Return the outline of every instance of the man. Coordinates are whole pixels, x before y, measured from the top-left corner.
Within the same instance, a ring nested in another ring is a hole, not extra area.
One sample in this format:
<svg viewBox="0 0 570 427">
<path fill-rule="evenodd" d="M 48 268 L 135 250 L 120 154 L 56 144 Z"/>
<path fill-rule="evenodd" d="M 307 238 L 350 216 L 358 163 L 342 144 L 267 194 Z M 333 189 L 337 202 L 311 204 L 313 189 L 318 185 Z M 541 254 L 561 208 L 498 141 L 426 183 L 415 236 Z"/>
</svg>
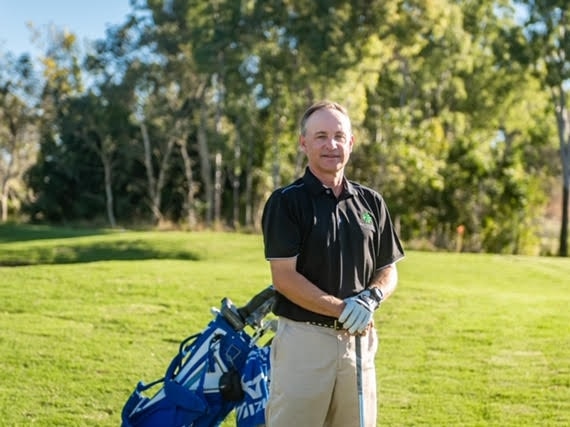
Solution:
<svg viewBox="0 0 570 427">
<path fill-rule="evenodd" d="M 270 393 L 266 413 L 267 427 L 343 427 L 358 426 L 362 414 L 367 426 L 376 426 L 376 388 L 374 359 L 378 344 L 373 322 L 373 311 L 395 291 L 398 277 L 395 263 L 405 255 L 393 227 L 385 202 L 377 192 L 346 179 L 344 171 L 354 144 L 351 123 L 345 108 L 335 102 L 322 101 L 310 106 L 301 118 L 299 143 L 309 162 L 304 176 L 287 186 L 272 193 L 265 206 L 262 220 L 266 258 L 269 260 L 273 283 L 277 296 L 274 312 L 279 316 L 278 329 L 272 343 Z M 360 336 L 362 351 L 364 413 L 360 414 L 356 375 L 356 335 Z"/>
</svg>

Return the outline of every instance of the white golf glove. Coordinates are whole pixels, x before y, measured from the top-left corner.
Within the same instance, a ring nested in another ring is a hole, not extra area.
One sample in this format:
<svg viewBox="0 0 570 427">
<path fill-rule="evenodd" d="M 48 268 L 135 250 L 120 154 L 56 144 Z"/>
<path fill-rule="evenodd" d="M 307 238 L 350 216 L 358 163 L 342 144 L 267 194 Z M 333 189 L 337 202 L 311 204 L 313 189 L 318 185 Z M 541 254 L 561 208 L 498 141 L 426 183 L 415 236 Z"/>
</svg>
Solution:
<svg viewBox="0 0 570 427">
<path fill-rule="evenodd" d="M 378 308 L 383 298 L 382 292 L 377 288 L 367 289 L 352 297 L 345 299 L 345 307 L 338 320 L 343 323 L 344 328 L 347 329 L 350 334 L 360 333 L 364 332 L 372 320 L 374 311 Z"/>
</svg>

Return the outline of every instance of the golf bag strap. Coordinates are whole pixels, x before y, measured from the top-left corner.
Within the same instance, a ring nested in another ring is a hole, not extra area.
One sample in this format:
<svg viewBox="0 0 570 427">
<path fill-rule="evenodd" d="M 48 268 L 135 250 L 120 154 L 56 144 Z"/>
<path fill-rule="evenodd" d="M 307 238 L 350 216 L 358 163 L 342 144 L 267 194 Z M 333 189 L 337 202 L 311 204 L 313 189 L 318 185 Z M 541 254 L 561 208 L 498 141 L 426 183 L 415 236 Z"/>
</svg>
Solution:
<svg viewBox="0 0 570 427">
<path fill-rule="evenodd" d="M 164 376 L 163 378 L 158 379 L 149 383 L 145 383 L 141 381 L 139 381 L 136 387 L 136 391 L 140 393 L 145 391 L 160 383 L 163 383 L 165 380 Z"/>
<path fill-rule="evenodd" d="M 194 345 L 196 338 L 201 334 L 196 334 L 187 338 L 181 343 L 179 352 L 173 359 L 167 369 L 164 379 L 164 391 L 169 400 L 170 400 L 180 407 L 200 413 L 206 412 L 207 404 L 203 398 L 195 391 L 190 390 L 175 381 L 176 371 L 180 369 L 185 356 L 193 350 Z M 198 389 L 203 390 L 204 376 L 202 374 Z"/>
<path fill-rule="evenodd" d="M 169 380 L 175 377 L 175 372 L 177 368 L 181 367 L 182 361 L 185 356 L 191 351 L 194 345 L 196 338 L 201 334 L 197 334 L 190 336 L 181 342 L 179 352 L 172 360 L 166 371 L 164 379 Z M 193 342 L 189 344 L 190 340 Z"/>
<path fill-rule="evenodd" d="M 181 406 L 187 408 L 200 407 L 199 403 L 204 401 L 197 395 L 196 391 L 192 391 L 175 381 L 176 374 L 182 367 L 183 361 L 186 356 L 193 351 L 196 344 L 196 339 L 202 334 L 196 334 L 189 337 L 182 342 L 178 353 L 171 362 L 166 371 L 164 379 L 164 389 L 165 393 Z M 197 390 L 203 390 L 205 379 L 205 375 L 203 372 L 200 376 Z M 208 369 L 208 359 L 206 355 L 206 364 L 205 369 Z M 198 365 L 201 364 L 204 358 L 198 361 Z M 200 402 L 194 402 L 197 398 Z"/>
</svg>

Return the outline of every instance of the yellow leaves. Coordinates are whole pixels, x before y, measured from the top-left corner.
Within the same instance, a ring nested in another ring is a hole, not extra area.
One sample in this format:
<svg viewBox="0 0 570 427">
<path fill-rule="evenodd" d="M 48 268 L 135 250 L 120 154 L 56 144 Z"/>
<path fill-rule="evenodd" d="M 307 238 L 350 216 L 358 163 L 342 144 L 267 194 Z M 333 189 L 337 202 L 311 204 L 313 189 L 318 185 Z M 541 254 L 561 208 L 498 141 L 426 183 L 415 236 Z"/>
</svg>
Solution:
<svg viewBox="0 0 570 427">
<path fill-rule="evenodd" d="M 439 142 L 445 141 L 445 131 L 441 122 L 440 118 L 436 117 L 433 118 L 428 121 L 428 129 L 429 133 L 433 136 L 433 140 Z"/>
<path fill-rule="evenodd" d="M 62 36 L 62 40 L 61 42 L 63 47 L 67 50 L 72 50 L 75 45 L 77 39 L 74 33 L 72 33 L 67 30 L 63 32 Z"/>
<path fill-rule="evenodd" d="M 69 93 L 72 89 L 72 87 L 68 80 L 69 71 L 65 68 L 60 67 L 60 65 L 55 59 L 51 57 L 47 57 L 42 60 L 44 67 L 44 76 L 47 81 L 50 82 L 51 86 L 56 87 L 63 93 Z"/>
<path fill-rule="evenodd" d="M 51 45 L 47 51 L 47 55 L 40 59 L 44 67 L 43 72 L 44 77 L 49 85 L 61 94 L 68 94 L 82 92 L 83 88 L 82 83 L 81 69 L 79 65 L 80 61 L 76 47 L 77 37 L 69 31 L 57 32 Z"/>
<path fill-rule="evenodd" d="M 50 57 L 47 57 L 42 60 L 45 70 L 48 73 L 53 73 L 56 68 L 57 68 L 57 64 L 54 58 Z"/>
</svg>

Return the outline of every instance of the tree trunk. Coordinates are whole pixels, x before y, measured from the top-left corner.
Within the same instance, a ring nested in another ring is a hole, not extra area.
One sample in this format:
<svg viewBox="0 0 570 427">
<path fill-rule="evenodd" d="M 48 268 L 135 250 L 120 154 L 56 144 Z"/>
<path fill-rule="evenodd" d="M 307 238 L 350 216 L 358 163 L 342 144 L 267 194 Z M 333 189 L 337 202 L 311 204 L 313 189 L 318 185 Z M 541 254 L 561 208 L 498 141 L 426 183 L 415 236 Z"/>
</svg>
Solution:
<svg viewBox="0 0 570 427">
<path fill-rule="evenodd" d="M 194 195 L 194 187 L 192 167 L 192 162 L 189 155 L 187 151 L 186 139 L 182 139 L 179 143 L 181 155 L 183 159 L 184 165 L 185 174 L 187 185 L 186 205 L 188 226 L 190 230 L 194 229 L 196 225 L 196 217 Z"/>
<path fill-rule="evenodd" d="M 114 213 L 114 198 L 112 188 L 112 171 L 111 160 L 105 154 L 103 150 L 101 150 L 100 155 L 104 170 L 104 181 L 106 200 L 106 207 L 108 220 L 111 228 L 116 228 L 116 221 Z"/>
<path fill-rule="evenodd" d="M 234 148 L 234 163 L 232 181 L 232 185 L 233 195 L 232 226 L 235 229 L 237 229 L 239 225 L 239 216 L 240 200 L 239 196 L 240 190 L 241 162 L 241 141 L 239 136 L 239 132 L 237 132 L 237 135 Z"/>
<path fill-rule="evenodd" d="M 215 156 L 215 172 L 214 195 L 214 221 L 217 225 L 221 224 L 221 208 L 222 186 L 222 156 L 220 152 L 217 152 Z"/>
<path fill-rule="evenodd" d="M 111 228 L 116 228 L 116 218 L 114 214 L 114 196 L 112 187 L 112 179 L 113 175 L 112 168 L 113 141 L 109 135 L 104 137 L 95 130 L 92 132 L 96 135 L 93 139 L 88 136 L 87 128 L 84 128 L 83 133 L 84 140 L 88 142 L 90 148 L 98 157 L 103 167 L 104 186 L 106 211 L 107 220 Z"/>
<path fill-rule="evenodd" d="M 161 209 L 162 190 L 165 184 L 171 155 L 176 141 L 174 137 L 169 137 L 167 145 L 162 157 L 160 164 L 157 178 L 155 178 L 152 161 L 151 144 L 147 128 L 144 122 L 141 122 L 140 127 L 143 138 L 144 152 L 144 162 L 146 170 L 148 183 L 148 192 L 150 199 L 150 206 L 155 222 L 160 223 L 163 219 L 163 215 Z"/>
<path fill-rule="evenodd" d="M 253 213 L 253 147 L 253 141 L 251 137 L 247 137 L 248 143 L 247 164 L 245 173 L 246 175 L 245 200 L 245 222 L 246 226 L 254 226 Z"/>
<path fill-rule="evenodd" d="M 570 185 L 570 112 L 566 105 L 566 91 L 561 84 L 558 88 L 553 88 L 552 93 L 552 97 L 554 102 L 557 124 L 560 147 L 560 153 L 562 166 L 563 184 L 562 212 L 560 236 L 559 241 L 559 256 L 564 257 L 568 256 L 568 221 L 569 209 L 568 209 Z"/>
<path fill-rule="evenodd" d="M 7 162 L 5 165 L 4 172 L 0 177 L 2 180 L 0 188 L 1 222 L 5 223 L 8 219 L 8 203 L 11 184 L 12 186 L 12 181 L 18 174 L 18 168 L 16 159 L 18 151 L 17 148 L 17 138 L 16 131 L 13 132 L 8 141 L 8 149 Z M 4 155 L 4 153 L 0 153 L 0 155 Z"/>
<path fill-rule="evenodd" d="M 155 194 L 155 198 L 153 201 L 153 210 L 157 213 L 159 221 L 163 221 L 163 216 L 161 210 L 162 191 L 164 187 L 166 182 L 167 174 L 170 164 L 170 158 L 176 141 L 174 136 L 170 136 L 167 145 L 166 150 L 162 157 L 162 161 L 160 163 L 158 178 L 156 184 Z"/>
<path fill-rule="evenodd" d="M 272 168 L 273 188 L 275 189 L 281 186 L 280 168 L 280 155 L 279 138 L 281 126 L 280 125 L 280 119 L 279 114 L 277 111 L 274 123 L 273 144 L 273 163 Z"/>
<path fill-rule="evenodd" d="M 156 189 L 156 182 L 152 165 L 152 158 L 150 144 L 150 139 L 148 135 L 148 131 L 144 121 L 141 121 L 140 126 L 142 136 L 143 140 L 144 154 L 144 162 L 147 178 L 147 189 L 150 200 L 151 206 L 151 210 L 153 215 L 153 219 L 157 222 L 161 220 L 160 213 L 161 212 L 157 212 L 153 209 L 154 205 L 154 201 L 156 198 L 155 187 Z"/>
<path fill-rule="evenodd" d="M 566 179 L 563 187 L 562 208 L 562 216 L 560 236 L 559 256 L 564 257 L 568 257 L 568 227 L 569 205 L 569 199 L 570 187 L 566 181 L 569 181 Z"/>
<path fill-rule="evenodd" d="M 213 186 L 211 172 L 211 164 L 206 133 L 206 104 L 201 106 L 199 127 L 197 132 L 198 152 L 200 160 L 200 166 L 201 178 L 204 185 L 204 194 L 206 209 L 206 218 L 205 218 L 207 226 L 211 226 L 213 214 Z"/>
<path fill-rule="evenodd" d="M 1 222 L 3 223 L 7 222 L 8 216 L 8 188 L 3 186 L 2 191 L 0 195 L 1 215 Z"/>
</svg>

